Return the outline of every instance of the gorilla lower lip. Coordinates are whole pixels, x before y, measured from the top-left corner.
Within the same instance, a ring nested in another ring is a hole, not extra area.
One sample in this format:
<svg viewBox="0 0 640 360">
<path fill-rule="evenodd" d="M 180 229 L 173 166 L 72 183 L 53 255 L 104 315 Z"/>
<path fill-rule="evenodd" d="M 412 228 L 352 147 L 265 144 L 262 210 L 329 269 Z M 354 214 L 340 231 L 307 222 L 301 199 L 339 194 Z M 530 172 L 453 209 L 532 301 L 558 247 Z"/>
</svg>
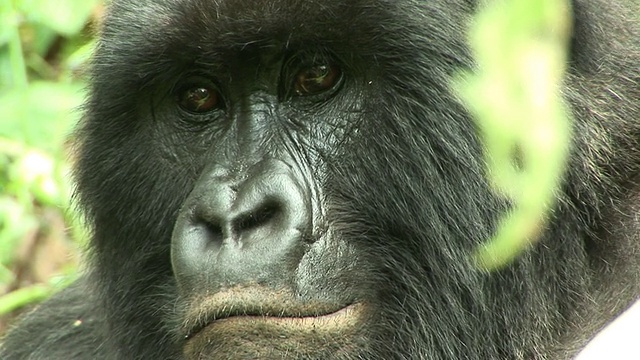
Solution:
<svg viewBox="0 0 640 360">
<path fill-rule="evenodd" d="M 339 328 L 343 327 L 348 328 L 357 323 L 363 308 L 363 304 L 350 301 L 301 301 L 288 290 L 275 290 L 259 286 L 243 286 L 223 290 L 211 296 L 192 299 L 182 327 L 186 338 L 189 339 L 206 329 L 232 327 L 237 330 L 242 328 L 249 329 L 257 327 L 272 326 L 289 331 L 305 331 L 305 329 Z"/>
<path fill-rule="evenodd" d="M 245 328 L 248 332 L 252 328 L 270 326 L 279 329 L 285 329 L 292 332 L 317 331 L 335 331 L 341 328 L 349 328 L 354 327 L 358 322 L 364 305 L 357 303 L 342 308 L 334 312 L 321 315 L 305 316 L 282 316 L 262 315 L 258 314 L 252 315 L 248 314 L 234 315 L 214 319 L 203 326 L 194 328 L 187 337 L 189 339 L 199 334 L 215 327 L 224 328 Z"/>
<path fill-rule="evenodd" d="M 248 315 L 237 315 L 215 320 L 207 326 L 225 326 L 233 324 L 235 326 L 246 326 L 248 327 L 262 324 L 267 325 L 282 326 L 297 330 L 340 327 L 354 325 L 355 315 L 361 309 L 361 304 L 354 304 L 343 308 L 335 312 L 323 315 L 313 316 L 303 316 L 299 317 L 287 316 Z"/>
<path fill-rule="evenodd" d="M 235 315 L 211 321 L 191 334 L 184 345 L 183 352 L 186 359 L 200 359 L 205 358 L 218 359 L 215 354 L 246 354 L 248 357 L 236 357 L 241 358 L 279 359 L 284 358 L 330 358 L 332 352 L 326 352 L 326 346 L 334 350 L 336 354 L 348 352 L 359 337 L 362 327 L 365 322 L 363 317 L 366 306 L 359 302 L 342 308 L 334 312 L 316 316 L 298 316 Z"/>
</svg>

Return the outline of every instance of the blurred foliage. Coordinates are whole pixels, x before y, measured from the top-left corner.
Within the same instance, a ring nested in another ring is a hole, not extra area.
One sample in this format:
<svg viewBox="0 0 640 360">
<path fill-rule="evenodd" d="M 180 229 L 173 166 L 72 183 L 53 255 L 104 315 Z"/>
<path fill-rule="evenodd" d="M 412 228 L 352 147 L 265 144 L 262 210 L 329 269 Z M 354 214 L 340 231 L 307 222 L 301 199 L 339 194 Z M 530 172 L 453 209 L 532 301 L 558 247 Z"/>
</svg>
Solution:
<svg viewBox="0 0 640 360">
<path fill-rule="evenodd" d="M 494 238 L 479 249 L 473 256 L 480 267 L 489 270 L 504 266 L 536 240 L 544 225 L 547 214 L 553 204 L 568 158 L 571 127 L 568 110 L 561 95 L 561 88 L 566 65 L 571 26 L 571 11 L 569 1 L 547 0 L 508 0 L 490 2 L 477 17 L 470 30 L 469 42 L 477 63 L 477 72 L 463 73 L 454 85 L 475 117 L 484 141 L 489 177 L 497 191 L 507 197 L 513 206 L 510 214 L 503 219 Z"/>
<path fill-rule="evenodd" d="M 0 334 L 10 313 L 26 305 L 43 299 L 74 278 L 77 268 L 76 250 L 84 243 L 86 236 L 78 216 L 70 204 L 69 164 L 66 159 L 70 156 L 69 135 L 80 115 L 78 108 L 83 99 L 82 73 L 93 46 L 91 31 L 101 11 L 101 0 L 2 0 L 0 4 Z"/>
</svg>

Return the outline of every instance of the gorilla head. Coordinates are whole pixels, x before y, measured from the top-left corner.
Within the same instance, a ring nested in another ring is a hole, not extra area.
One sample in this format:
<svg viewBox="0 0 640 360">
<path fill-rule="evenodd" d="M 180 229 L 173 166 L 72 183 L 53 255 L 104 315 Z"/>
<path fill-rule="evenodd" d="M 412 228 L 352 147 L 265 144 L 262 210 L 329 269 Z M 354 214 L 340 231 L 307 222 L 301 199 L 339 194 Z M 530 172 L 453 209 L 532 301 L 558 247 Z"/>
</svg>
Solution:
<svg viewBox="0 0 640 360">
<path fill-rule="evenodd" d="M 79 144 L 76 171 L 79 201 L 94 226 L 88 274 L 26 318 L 5 340 L 3 359 L 39 358 L 62 359 L 566 359 L 605 322 L 639 295 L 637 227 L 633 217 L 638 187 L 633 184 L 640 164 L 639 33 L 636 2 L 588 0 L 576 2 L 572 61 L 565 92 L 575 119 L 571 166 L 539 243 L 506 268 L 490 274 L 475 267 L 468 255 L 491 236 L 509 204 L 488 185 L 477 128 L 450 89 L 451 75 L 472 65 L 464 40 L 467 26 L 477 7 L 470 1 L 367 1 L 113 0 L 106 17 L 92 69 L 85 118 L 77 133 Z"/>
</svg>

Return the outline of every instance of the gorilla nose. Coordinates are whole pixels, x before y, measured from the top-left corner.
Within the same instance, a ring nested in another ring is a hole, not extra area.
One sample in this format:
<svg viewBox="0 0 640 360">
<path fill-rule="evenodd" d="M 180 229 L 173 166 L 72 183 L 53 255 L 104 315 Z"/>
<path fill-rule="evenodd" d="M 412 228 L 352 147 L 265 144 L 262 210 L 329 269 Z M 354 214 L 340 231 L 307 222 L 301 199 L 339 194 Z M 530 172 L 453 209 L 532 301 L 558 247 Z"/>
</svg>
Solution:
<svg viewBox="0 0 640 360">
<path fill-rule="evenodd" d="M 309 197 L 302 181 L 282 162 L 275 161 L 262 163 L 244 174 L 237 176 L 223 170 L 212 171 L 198 182 L 179 214 L 172 237 L 172 263 L 179 285 L 186 286 L 193 282 L 202 285 L 203 277 L 210 279 L 210 285 L 227 286 L 251 283 L 275 284 L 283 280 L 282 274 L 291 274 L 291 268 L 296 266 L 300 258 L 304 239 L 309 237 L 308 232 L 311 228 Z M 242 177 L 243 181 L 236 181 L 237 177 Z"/>
</svg>

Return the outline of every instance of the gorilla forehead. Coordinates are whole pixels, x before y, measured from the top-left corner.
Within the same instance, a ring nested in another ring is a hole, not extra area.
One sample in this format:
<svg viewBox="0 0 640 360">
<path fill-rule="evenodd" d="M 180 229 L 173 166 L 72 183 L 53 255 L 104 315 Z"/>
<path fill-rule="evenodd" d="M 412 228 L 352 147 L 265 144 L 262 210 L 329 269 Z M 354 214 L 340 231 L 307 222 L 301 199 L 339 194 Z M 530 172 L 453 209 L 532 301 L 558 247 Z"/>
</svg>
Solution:
<svg viewBox="0 0 640 360">
<path fill-rule="evenodd" d="M 462 34 L 467 18 L 473 8 L 468 2 L 456 0 L 441 4 L 430 1 L 412 1 L 358 0 L 329 2 L 323 1 L 289 0 L 257 1 L 229 0 L 150 0 L 139 2 L 114 0 L 112 13 L 118 17 L 107 17 L 103 43 L 125 53 L 130 44 L 131 54 L 141 54 L 140 48 L 161 48 L 165 50 L 174 46 L 185 50 L 186 46 L 201 51 L 220 51 L 232 48 L 244 48 L 252 44 L 265 45 L 282 44 L 286 47 L 305 46 L 329 46 L 337 48 L 344 46 L 356 51 L 389 55 L 388 44 L 405 44 L 415 52 L 415 45 L 440 52 L 452 49 L 452 34 Z M 407 22 L 397 23 L 397 18 L 405 18 Z M 131 27 L 137 28 L 140 32 L 132 33 Z M 421 27 L 423 31 L 416 31 L 416 26 Z M 445 49 L 437 49 L 444 45 Z"/>
<path fill-rule="evenodd" d="M 136 2 L 116 0 L 114 6 L 118 10 L 111 13 L 118 13 L 117 21 L 122 23 L 123 30 L 130 30 L 131 23 L 136 24 L 146 33 L 140 34 L 148 40 L 162 41 L 168 38 L 156 38 L 155 34 L 175 36 L 177 40 L 189 41 L 214 39 L 225 46 L 235 43 L 245 46 L 247 41 L 271 40 L 278 37 L 283 40 L 304 39 L 308 41 L 321 37 L 336 39 L 336 35 L 349 36 L 344 30 L 347 23 L 352 30 L 364 29 L 372 16 L 380 16 L 379 10 L 372 11 L 375 7 L 369 9 L 370 2 L 354 1 L 329 3 L 310 1 L 252 1 L 230 0 L 221 1 L 201 0 L 154 0 L 147 4 Z"/>
</svg>

